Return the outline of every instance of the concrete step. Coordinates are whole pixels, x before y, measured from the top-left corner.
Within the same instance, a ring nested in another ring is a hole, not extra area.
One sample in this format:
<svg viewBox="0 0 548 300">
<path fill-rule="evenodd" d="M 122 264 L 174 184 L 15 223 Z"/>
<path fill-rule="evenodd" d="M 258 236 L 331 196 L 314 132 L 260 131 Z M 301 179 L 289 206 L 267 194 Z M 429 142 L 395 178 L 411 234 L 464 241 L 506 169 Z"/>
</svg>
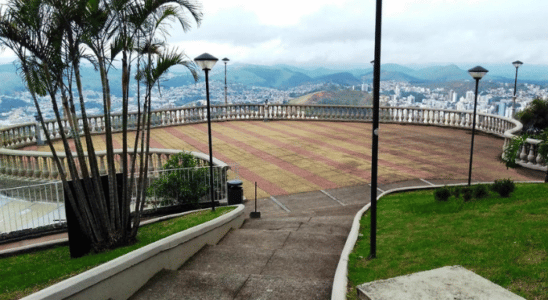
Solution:
<svg viewBox="0 0 548 300">
<path fill-rule="evenodd" d="M 211 273 L 256 274 L 260 274 L 268 263 L 275 250 L 269 249 L 257 249 L 249 250 L 226 248 L 220 248 L 216 246 L 206 246 L 197 253 L 182 266 L 179 270 L 192 271 L 199 271 Z"/>
<path fill-rule="evenodd" d="M 321 253 L 340 254 L 346 241 L 347 235 L 328 234 L 294 231 L 278 231 L 250 229 L 240 229 L 225 236 L 215 247 L 222 249 L 234 249 L 237 251 L 249 251 L 252 249 L 278 249 L 293 250 L 312 253 Z"/>
<path fill-rule="evenodd" d="M 231 300 L 235 298 L 240 290 L 249 278 L 249 275 L 235 274 L 223 273 L 225 274 L 216 274 L 204 272 L 192 271 L 171 271 L 163 270 L 157 274 L 152 278 L 131 297 L 128 299 L 135 300 L 159 300 L 200 299 Z"/>
<path fill-rule="evenodd" d="M 289 299 L 312 300 L 327 300 L 331 298 L 332 280 L 315 280 L 299 278 L 287 278 L 279 276 L 251 275 L 246 283 L 237 295 L 236 300 L 253 299 L 276 299 L 285 300 Z"/>
<path fill-rule="evenodd" d="M 302 217 L 288 217 L 280 219 L 271 218 L 269 219 L 247 219 L 243 225 L 242 229 L 282 230 L 309 232 L 313 233 L 328 234 L 346 235 L 350 230 L 353 218 L 353 215 L 348 215 L 344 216 L 324 216 Z"/>
<path fill-rule="evenodd" d="M 343 215 L 350 215 L 354 216 L 360 209 L 364 207 L 367 203 L 354 203 L 352 204 L 348 204 L 344 206 L 339 205 L 319 207 L 315 207 L 304 210 L 287 212 L 283 211 L 273 212 L 265 212 L 261 211 L 261 219 L 281 218 L 290 217 L 307 217 L 320 216 Z"/>
<path fill-rule="evenodd" d="M 225 273 L 221 274 L 184 270 L 186 271 L 163 271 L 155 276 L 144 286 L 129 299 L 134 300 L 148 299 L 153 300 L 177 300 L 181 299 L 220 300 L 235 299 L 239 300 L 248 299 L 290 299 L 317 300 L 330 299 L 332 280 L 318 280 L 298 278 L 285 278 L 280 276 L 260 275 L 246 275 Z"/>
<path fill-rule="evenodd" d="M 207 246 L 199 252 L 182 266 L 180 270 L 185 271 L 196 271 L 221 274 L 227 273 L 238 274 L 274 275 L 288 277 L 332 280 L 339 258 L 339 254 L 312 252 L 305 252 L 298 250 L 290 250 L 282 249 L 270 250 L 260 249 L 246 250 L 213 246 Z"/>
</svg>

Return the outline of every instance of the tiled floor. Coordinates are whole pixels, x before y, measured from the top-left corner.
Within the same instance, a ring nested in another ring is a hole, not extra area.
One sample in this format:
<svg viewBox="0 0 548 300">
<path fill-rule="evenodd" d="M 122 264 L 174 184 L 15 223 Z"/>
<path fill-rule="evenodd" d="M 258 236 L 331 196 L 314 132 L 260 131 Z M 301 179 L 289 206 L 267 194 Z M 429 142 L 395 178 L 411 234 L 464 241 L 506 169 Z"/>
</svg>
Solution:
<svg viewBox="0 0 548 300">
<path fill-rule="evenodd" d="M 244 182 L 244 193 L 247 198 L 254 198 L 254 181 L 258 183 L 258 199 L 273 195 L 282 195 L 368 183 L 370 179 L 371 149 L 371 124 L 351 122 L 289 121 L 234 121 L 213 123 L 213 155 L 224 162 L 239 164 L 239 176 Z M 388 124 L 381 124 L 379 143 L 379 184 L 420 178 L 427 179 L 466 179 L 468 175 L 468 166 L 470 150 L 470 132 L 465 130 L 427 126 Z M 477 134 L 475 141 L 473 180 L 490 181 L 500 178 L 511 178 L 515 180 L 540 180 L 541 176 L 527 171 L 508 169 L 499 161 L 503 140 L 486 134 Z M 180 126 L 153 129 L 151 147 L 208 152 L 207 124 L 193 124 Z M 100 151 L 105 147 L 104 136 L 94 136 L 95 148 Z M 114 147 L 121 148 L 121 134 L 116 134 Z M 41 147 L 37 150 L 49 151 L 48 147 Z M 62 143 L 58 142 L 56 147 L 60 149 Z"/>
</svg>

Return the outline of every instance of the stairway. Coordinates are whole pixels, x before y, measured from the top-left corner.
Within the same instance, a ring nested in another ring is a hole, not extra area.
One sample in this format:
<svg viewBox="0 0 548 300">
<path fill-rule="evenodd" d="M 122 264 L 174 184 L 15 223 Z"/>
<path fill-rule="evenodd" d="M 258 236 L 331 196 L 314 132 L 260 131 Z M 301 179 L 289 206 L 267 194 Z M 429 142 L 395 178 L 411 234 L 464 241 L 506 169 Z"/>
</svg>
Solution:
<svg viewBox="0 0 548 300">
<path fill-rule="evenodd" d="M 259 207 L 262 215 L 261 219 L 247 219 L 241 228 L 228 233 L 218 244 L 204 247 L 177 271 L 163 271 L 154 277 L 130 299 L 330 299 L 333 279 L 337 265 L 355 214 L 366 203 L 351 195 L 345 201 L 341 195 L 341 204 L 321 193 L 313 192 L 277 198 L 290 212 L 285 211 L 269 199 L 260 200 Z M 245 211 L 249 212 L 254 206 L 249 201 Z"/>
</svg>

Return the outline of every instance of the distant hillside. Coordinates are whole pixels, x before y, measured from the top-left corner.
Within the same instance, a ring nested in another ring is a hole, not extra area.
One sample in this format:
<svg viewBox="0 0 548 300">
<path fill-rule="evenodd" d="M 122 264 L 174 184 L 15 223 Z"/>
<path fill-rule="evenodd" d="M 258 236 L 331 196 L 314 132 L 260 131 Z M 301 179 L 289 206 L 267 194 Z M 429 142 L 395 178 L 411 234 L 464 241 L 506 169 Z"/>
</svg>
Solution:
<svg viewBox="0 0 548 300">
<path fill-rule="evenodd" d="M 371 83 L 374 69 L 368 67 L 352 69 L 330 68 L 321 66 L 305 67 L 282 65 L 266 66 L 234 63 L 227 66 L 227 75 L 229 83 L 237 83 L 249 86 L 257 86 L 280 89 L 291 88 L 305 84 L 332 83 L 343 85 L 358 85 L 364 82 Z M 472 81 L 466 69 L 474 66 L 457 66 L 453 64 L 444 66 L 416 67 L 403 66 L 398 64 L 387 63 L 381 66 L 381 80 L 407 81 L 413 83 L 442 83 L 460 81 Z M 14 92 L 27 90 L 17 73 L 14 64 L 8 64 L 0 65 L 0 95 L 13 95 Z M 523 83 L 527 82 L 531 83 L 544 84 L 548 83 L 548 66 L 530 65 L 526 63 L 519 70 L 519 82 Z M 489 71 L 485 79 L 500 82 L 513 82 L 515 74 L 515 68 L 510 64 L 484 65 Z M 183 68 L 175 68 L 168 78 L 161 81 L 161 86 L 168 88 L 193 84 L 194 80 L 188 71 Z M 102 92 L 100 78 L 95 70 L 89 65 L 82 67 L 81 72 L 83 77 L 84 89 Z M 117 96 L 121 96 L 121 70 L 111 67 L 109 75 L 112 93 Z M 209 79 L 224 82 L 224 64 L 218 63 L 210 74 Z M 200 80 L 204 80 L 202 73 Z M 134 90 L 130 89 L 131 96 Z"/>
<path fill-rule="evenodd" d="M 365 92 L 349 90 L 340 90 L 336 91 L 325 91 L 317 92 L 302 96 L 294 99 L 290 101 L 290 104 L 313 104 L 336 105 L 347 105 L 360 106 L 371 105 L 372 101 L 370 94 Z"/>
</svg>

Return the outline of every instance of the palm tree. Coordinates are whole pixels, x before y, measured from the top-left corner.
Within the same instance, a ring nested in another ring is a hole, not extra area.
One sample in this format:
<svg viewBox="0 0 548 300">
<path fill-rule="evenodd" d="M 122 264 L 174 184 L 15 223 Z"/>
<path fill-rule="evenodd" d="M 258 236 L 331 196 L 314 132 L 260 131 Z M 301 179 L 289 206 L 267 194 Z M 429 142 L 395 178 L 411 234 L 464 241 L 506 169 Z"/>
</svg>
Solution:
<svg viewBox="0 0 548 300">
<path fill-rule="evenodd" d="M 150 138 L 151 95 L 152 87 L 173 65 L 180 64 L 188 67 L 192 74 L 196 76 L 195 67 L 183 54 L 173 51 L 152 53 L 139 46 L 158 39 L 155 32 L 162 31 L 166 20 L 177 19 L 185 31 L 191 26 L 185 15 L 189 14 L 198 25 L 201 20 L 200 7 L 186 1 L 173 0 L 10 0 L 0 15 L 0 40 L 3 45 L 13 50 L 19 58 L 21 73 L 33 98 L 40 117 L 42 113 L 35 97 L 49 94 L 65 150 L 67 171 L 53 148 L 49 133 L 43 120 L 41 125 L 44 130 L 67 194 L 68 201 L 75 211 L 80 227 L 91 242 L 92 250 L 99 251 L 130 243 L 135 240 L 144 201 L 148 166 L 148 146 Z M 102 187 L 100 172 L 86 112 L 80 70 L 81 60 L 88 60 L 99 70 L 103 91 L 103 115 L 105 123 L 108 187 Z M 108 73 L 114 62 L 120 55 L 122 64 L 122 116 L 123 154 L 121 158 L 123 185 L 120 199 L 117 192 L 115 159 L 112 139 L 110 87 Z M 128 163 L 128 121 L 129 91 L 132 60 L 141 61 L 145 55 L 148 62 L 137 73 L 144 81 L 147 87 L 142 107 L 140 99 L 133 153 Z M 131 192 L 136 180 L 140 180 L 138 185 L 143 192 L 137 195 L 135 218 L 130 219 Z M 58 103 L 60 101 L 76 148 L 75 157 L 71 152 Z M 78 93 L 82 128 L 80 131 L 73 90 L 75 85 Z M 141 159 L 137 176 L 135 170 L 138 155 Z M 81 134 L 85 140 L 86 157 L 83 144 L 80 139 Z M 159 40 L 163 45 L 166 36 Z"/>
</svg>

